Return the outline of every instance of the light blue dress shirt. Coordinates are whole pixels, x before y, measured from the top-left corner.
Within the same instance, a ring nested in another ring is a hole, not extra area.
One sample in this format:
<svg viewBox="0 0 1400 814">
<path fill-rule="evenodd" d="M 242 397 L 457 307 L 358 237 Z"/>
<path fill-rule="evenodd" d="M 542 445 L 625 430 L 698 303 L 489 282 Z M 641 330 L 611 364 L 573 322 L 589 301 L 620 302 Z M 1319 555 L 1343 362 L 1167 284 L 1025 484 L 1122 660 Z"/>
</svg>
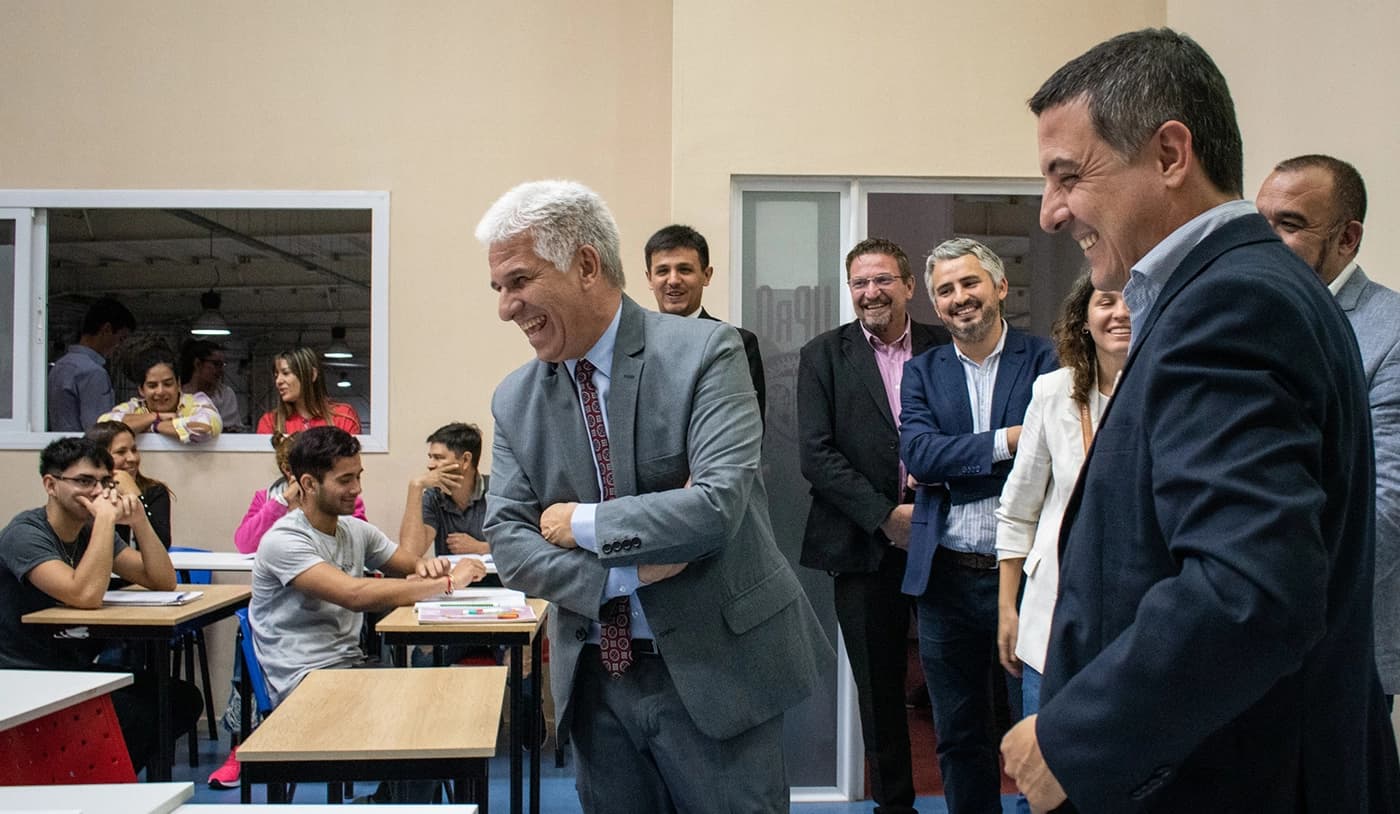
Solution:
<svg viewBox="0 0 1400 814">
<path fill-rule="evenodd" d="M 1140 334 L 1137 328 L 1142 324 L 1170 277 L 1192 249 L 1210 234 L 1234 219 L 1258 212 L 1255 205 L 1247 200 L 1234 200 L 1216 206 L 1198 215 L 1179 227 L 1148 252 L 1130 271 L 1129 279 L 1122 292 L 1123 298 L 1130 310 L 1131 322 L 1134 328 L 1130 342 L 1130 350 L 1135 347 Z"/>
<path fill-rule="evenodd" d="M 949 506 L 946 529 L 938 545 L 956 551 L 984 554 L 995 554 L 996 513 L 999 497 L 992 496 L 979 500 Z M 991 417 L 995 383 L 1008 329 L 1006 322 L 1002 320 L 1001 336 L 994 350 L 979 364 L 966 356 L 954 345 L 955 355 L 962 364 L 971 407 L 974 434 L 991 430 Z M 1008 460 L 1012 457 L 1006 435 L 1006 428 L 997 428 L 994 434 L 993 462 Z"/>
<path fill-rule="evenodd" d="M 605 332 L 585 356 L 595 367 L 593 379 L 603 417 L 605 431 L 610 432 L 607 407 L 610 390 L 611 368 L 621 312 L 620 306 Z M 634 595 L 640 584 L 636 566 L 610 568 L 599 606 L 616 596 L 631 595 L 631 633 L 633 638 L 652 639 L 652 633 L 641 606 L 640 598 Z M 597 503 L 578 503 L 571 518 L 571 529 L 578 547 L 597 554 L 597 546 L 595 520 Z M 577 358 L 563 361 L 572 381 L 576 382 Z M 599 640 L 599 625 L 595 622 L 590 627 L 588 642 L 596 644 Z M 596 457 L 590 453 L 590 459 L 593 463 L 599 486 L 602 495 L 602 477 L 598 470 Z M 580 399 L 580 415 L 586 419 Z"/>
</svg>

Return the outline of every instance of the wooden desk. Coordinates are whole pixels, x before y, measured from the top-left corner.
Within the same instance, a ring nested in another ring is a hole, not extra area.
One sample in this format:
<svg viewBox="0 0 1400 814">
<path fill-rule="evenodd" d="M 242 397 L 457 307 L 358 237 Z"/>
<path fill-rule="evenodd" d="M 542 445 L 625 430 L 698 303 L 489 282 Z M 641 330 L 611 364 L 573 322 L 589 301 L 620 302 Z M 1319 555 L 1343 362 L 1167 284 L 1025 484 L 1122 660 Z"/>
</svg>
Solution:
<svg viewBox="0 0 1400 814">
<path fill-rule="evenodd" d="M 118 784 L 25 786 L 0 787 L 0 811 L 26 810 L 41 811 L 63 810 L 67 811 L 98 812 L 105 814 L 168 814 L 177 810 L 182 803 L 194 796 L 192 783 L 140 783 Z"/>
<path fill-rule="evenodd" d="M 8 729 L 37 719 L 51 713 L 106 694 L 133 683 L 133 674 L 76 671 L 24 670 L 0 670 L 0 730 Z"/>
<path fill-rule="evenodd" d="M 236 609 L 249 605 L 252 587 L 241 585 L 179 585 L 176 590 L 199 590 L 204 596 L 186 605 L 105 607 L 91 610 L 62 607 L 53 607 L 24 615 L 21 622 L 54 629 L 87 626 L 91 638 L 139 641 L 145 644 L 147 668 L 156 680 L 158 700 L 158 747 L 147 768 L 148 781 L 163 782 L 170 780 L 173 748 L 169 692 L 170 684 L 170 641 L 176 627 L 189 622 L 201 627 L 232 615 Z"/>
<path fill-rule="evenodd" d="M 549 604 L 546 600 L 531 597 L 528 602 L 535 612 L 537 619 L 520 622 L 441 624 L 419 624 L 413 607 L 401 607 L 392 611 L 376 624 L 376 632 L 383 635 L 386 644 L 398 648 L 399 664 L 410 665 L 407 650 L 410 645 L 473 645 L 506 646 L 511 648 L 510 682 L 511 698 L 510 748 L 511 752 L 511 814 L 522 814 L 523 803 L 521 750 L 526 727 L 534 727 L 542 713 L 541 686 L 542 657 L 540 632 L 548 614 Z M 543 744 L 537 744 L 530 754 L 530 814 L 539 813 L 540 754 Z M 530 645 L 535 674 L 527 710 L 523 690 L 523 672 L 522 653 L 525 645 Z"/>
<path fill-rule="evenodd" d="M 358 780 L 454 780 L 453 803 L 466 802 L 471 786 L 483 813 L 488 804 L 487 760 L 494 755 L 506 675 L 505 667 L 381 669 L 313 670 L 239 747 L 242 799 L 249 801 L 253 783 L 268 783 L 268 802 L 285 802 L 283 784 L 293 782 L 327 782 L 329 802 L 338 804 L 342 782 Z"/>
</svg>

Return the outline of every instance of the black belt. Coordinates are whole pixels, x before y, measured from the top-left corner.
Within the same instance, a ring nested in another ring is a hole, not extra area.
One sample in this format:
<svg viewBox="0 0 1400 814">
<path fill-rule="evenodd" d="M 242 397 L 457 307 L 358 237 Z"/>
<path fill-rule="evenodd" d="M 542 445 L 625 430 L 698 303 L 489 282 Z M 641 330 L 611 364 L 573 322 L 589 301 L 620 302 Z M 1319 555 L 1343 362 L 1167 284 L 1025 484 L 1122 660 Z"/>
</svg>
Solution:
<svg viewBox="0 0 1400 814">
<path fill-rule="evenodd" d="M 995 555 L 980 554 L 953 550 L 940 546 L 935 553 L 935 559 L 941 558 L 955 565 L 969 569 L 985 571 L 998 569 L 997 559 Z"/>
</svg>

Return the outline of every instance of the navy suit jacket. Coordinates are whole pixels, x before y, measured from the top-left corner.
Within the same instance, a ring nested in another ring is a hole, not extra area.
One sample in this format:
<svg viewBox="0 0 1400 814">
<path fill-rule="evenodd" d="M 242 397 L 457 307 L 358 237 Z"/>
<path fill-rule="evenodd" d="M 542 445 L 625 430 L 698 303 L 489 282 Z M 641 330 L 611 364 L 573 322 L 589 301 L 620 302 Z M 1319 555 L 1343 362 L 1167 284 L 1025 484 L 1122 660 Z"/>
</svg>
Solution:
<svg viewBox="0 0 1400 814">
<path fill-rule="evenodd" d="M 960 504 L 1000 494 L 1013 461 L 993 462 L 995 429 L 1020 425 L 1030 400 L 1034 379 L 1059 367 L 1057 357 L 1050 341 L 1008 328 L 994 384 L 990 431 L 974 433 L 972 411 L 962 362 L 957 358 L 954 344 L 943 345 L 910 360 L 905 366 L 901 387 L 900 452 L 909 473 L 918 481 L 903 592 L 915 596 L 922 595 L 926 589 L 933 556 L 941 538 L 950 502 Z"/>
<path fill-rule="evenodd" d="M 1356 343 L 1340 309 L 1310 269 L 1277 239 L 1262 216 L 1249 215 L 1229 222 L 1202 240 L 1177 267 L 1135 334 L 1134 346 L 1067 508 L 1061 531 L 1061 576 L 1036 731 L 1045 760 L 1075 806 L 1084 811 L 1221 812 L 1328 812 L 1395 811 L 1396 747 L 1373 665 L 1371 603 L 1374 487 L 1366 388 Z"/>
</svg>

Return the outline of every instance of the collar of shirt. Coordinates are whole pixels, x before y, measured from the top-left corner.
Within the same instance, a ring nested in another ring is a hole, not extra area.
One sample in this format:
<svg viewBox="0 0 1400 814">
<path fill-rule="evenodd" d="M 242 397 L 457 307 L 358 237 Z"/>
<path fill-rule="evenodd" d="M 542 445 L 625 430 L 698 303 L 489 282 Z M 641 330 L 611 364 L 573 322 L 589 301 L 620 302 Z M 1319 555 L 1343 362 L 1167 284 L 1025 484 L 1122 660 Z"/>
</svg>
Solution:
<svg viewBox="0 0 1400 814">
<path fill-rule="evenodd" d="M 1335 297 L 1351 278 L 1358 267 L 1357 261 L 1353 260 L 1344 269 L 1328 286 L 1330 292 Z"/>
<path fill-rule="evenodd" d="M 703 305 L 699 306 L 693 311 L 687 314 L 683 315 L 686 318 L 698 318 L 700 314 L 703 310 Z"/>
<path fill-rule="evenodd" d="M 68 353 L 75 353 L 85 358 L 100 367 L 105 367 L 106 363 L 106 358 L 93 349 L 81 344 L 73 344 L 68 347 Z"/>
<path fill-rule="evenodd" d="M 1132 325 L 1140 326 L 1167 282 L 1191 250 L 1209 235 L 1230 221 L 1258 211 L 1253 203 L 1245 200 L 1233 200 L 1218 205 L 1196 216 L 1175 230 L 1150 250 L 1130 271 L 1129 279 L 1123 290 L 1123 297 L 1130 310 Z M 1135 329 L 1130 345 L 1135 345 L 1139 334 Z"/>
<path fill-rule="evenodd" d="M 435 499 L 444 510 L 454 512 L 461 513 L 479 501 L 485 495 L 485 480 L 478 472 L 473 491 L 465 508 L 459 510 L 450 493 L 438 487 L 434 487 L 429 491 L 435 495 Z"/>
<path fill-rule="evenodd" d="M 910 351 L 912 347 L 910 330 L 911 322 L 910 318 L 906 315 L 904 329 L 899 338 L 892 342 L 886 343 L 866 328 L 865 323 L 859 323 L 861 330 L 874 351 L 878 353 L 889 353 L 897 350 Z"/>
<path fill-rule="evenodd" d="M 1001 335 L 994 349 L 980 364 L 974 361 L 969 357 L 962 353 L 956 342 L 953 343 L 953 349 L 958 359 L 966 366 L 970 366 L 974 369 L 984 367 L 991 362 L 998 359 L 1004 348 L 1006 338 L 1009 328 L 1007 322 L 1002 318 L 1001 323 Z"/>
<path fill-rule="evenodd" d="M 582 358 L 588 359 L 594 366 L 597 372 L 610 380 L 611 368 L 622 307 L 620 303 L 608 327 L 592 348 Z M 571 379 L 574 378 L 578 359 L 568 359 L 563 362 L 569 372 Z M 600 400 L 606 401 L 600 387 Z"/>
</svg>

